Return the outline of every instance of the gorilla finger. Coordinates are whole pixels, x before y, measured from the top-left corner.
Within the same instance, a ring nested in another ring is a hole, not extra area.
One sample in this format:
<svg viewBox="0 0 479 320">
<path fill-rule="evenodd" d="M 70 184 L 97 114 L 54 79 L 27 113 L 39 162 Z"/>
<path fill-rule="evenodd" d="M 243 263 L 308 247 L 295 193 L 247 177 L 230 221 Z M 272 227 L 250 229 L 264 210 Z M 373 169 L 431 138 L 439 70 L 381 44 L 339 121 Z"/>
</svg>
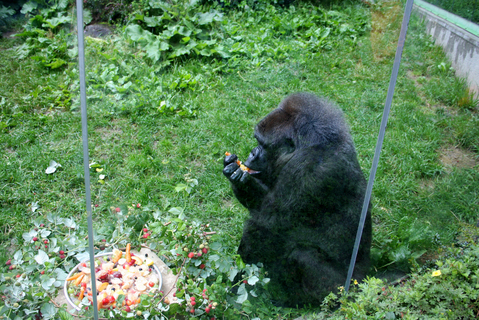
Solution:
<svg viewBox="0 0 479 320">
<path fill-rule="evenodd" d="M 225 156 L 224 161 L 224 165 L 225 167 L 230 164 L 235 163 L 238 159 L 237 155 L 233 154 L 227 156 Z"/>
<path fill-rule="evenodd" d="M 243 171 L 240 169 L 242 171 L 242 175 L 239 181 L 241 182 L 239 183 L 245 183 L 249 180 L 250 176 L 251 175 L 247 172 Z"/>
<path fill-rule="evenodd" d="M 225 166 L 225 168 L 223 170 L 223 174 L 227 177 L 229 178 L 237 169 L 238 171 L 239 165 L 235 162 L 234 162 Z"/>
<path fill-rule="evenodd" d="M 242 179 L 244 173 L 241 169 L 237 169 L 237 170 L 233 172 L 229 179 L 233 182 L 240 182 Z"/>
</svg>

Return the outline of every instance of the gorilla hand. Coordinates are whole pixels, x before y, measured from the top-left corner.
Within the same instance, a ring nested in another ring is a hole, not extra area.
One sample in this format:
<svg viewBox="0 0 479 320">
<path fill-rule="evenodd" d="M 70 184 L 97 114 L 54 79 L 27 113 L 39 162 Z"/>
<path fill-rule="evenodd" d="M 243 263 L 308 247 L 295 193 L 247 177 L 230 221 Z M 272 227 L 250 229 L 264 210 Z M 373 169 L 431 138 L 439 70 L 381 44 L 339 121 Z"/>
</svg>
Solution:
<svg viewBox="0 0 479 320">
<path fill-rule="evenodd" d="M 259 172 L 250 169 L 240 163 L 236 154 L 225 153 L 223 174 L 228 178 L 231 183 L 234 192 L 236 196 L 243 205 L 248 208 L 253 208 L 260 205 L 264 196 L 269 190 L 259 179 L 253 178 L 250 174 L 254 174 Z"/>
<path fill-rule="evenodd" d="M 238 161 L 238 157 L 234 154 L 226 153 L 224 161 L 224 165 L 223 174 L 234 184 L 244 184 L 249 178 L 249 173 L 241 167 L 240 161 Z"/>
</svg>

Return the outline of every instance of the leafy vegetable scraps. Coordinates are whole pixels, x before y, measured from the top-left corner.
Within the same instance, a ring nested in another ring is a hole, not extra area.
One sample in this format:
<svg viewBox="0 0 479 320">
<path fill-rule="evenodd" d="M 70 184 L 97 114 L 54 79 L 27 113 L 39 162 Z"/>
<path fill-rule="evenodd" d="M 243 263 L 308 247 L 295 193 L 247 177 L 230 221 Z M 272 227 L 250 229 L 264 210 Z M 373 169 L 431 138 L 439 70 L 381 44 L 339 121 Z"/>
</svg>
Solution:
<svg viewBox="0 0 479 320">
<path fill-rule="evenodd" d="M 150 259 L 146 257 L 143 259 L 130 252 L 131 245 L 128 245 L 125 253 L 117 249 L 113 250 L 112 254 L 105 255 L 95 258 L 95 272 L 96 286 L 98 294 L 97 301 L 99 310 L 111 307 L 116 308 L 127 308 L 132 309 L 139 303 L 141 294 L 152 294 L 160 290 L 160 285 L 159 276 L 153 266 L 154 262 Z M 77 305 L 86 297 L 91 302 L 93 301 L 92 296 L 90 262 L 82 262 L 77 267 L 78 272 L 67 278 L 68 284 L 68 294 L 73 302 Z"/>
</svg>

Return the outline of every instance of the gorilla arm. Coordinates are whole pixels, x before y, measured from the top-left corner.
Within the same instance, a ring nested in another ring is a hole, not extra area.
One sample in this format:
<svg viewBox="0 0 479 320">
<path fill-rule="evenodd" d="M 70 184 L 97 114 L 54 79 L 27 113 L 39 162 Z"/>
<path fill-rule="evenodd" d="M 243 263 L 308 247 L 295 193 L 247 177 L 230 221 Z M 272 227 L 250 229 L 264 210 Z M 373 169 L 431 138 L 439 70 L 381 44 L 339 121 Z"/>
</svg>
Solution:
<svg viewBox="0 0 479 320">
<path fill-rule="evenodd" d="M 230 180 L 235 195 L 242 205 L 249 209 L 255 209 L 260 207 L 265 196 L 269 192 L 269 188 L 258 179 L 253 177 L 247 172 L 242 170 L 237 163 L 238 157 L 234 154 L 225 156 L 223 174 Z"/>
</svg>

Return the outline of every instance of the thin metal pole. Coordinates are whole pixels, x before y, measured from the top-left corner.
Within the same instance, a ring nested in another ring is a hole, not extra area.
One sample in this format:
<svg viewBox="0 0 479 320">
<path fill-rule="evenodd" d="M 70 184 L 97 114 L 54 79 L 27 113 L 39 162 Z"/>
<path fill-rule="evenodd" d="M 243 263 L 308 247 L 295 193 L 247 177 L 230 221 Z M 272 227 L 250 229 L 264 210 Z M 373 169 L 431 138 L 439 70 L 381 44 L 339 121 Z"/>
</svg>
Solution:
<svg viewBox="0 0 479 320">
<path fill-rule="evenodd" d="M 88 237 L 90 261 L 90 271 L 93 276 L 95 274 L 94 253 L 94 241 L 92 215 L 91 204 L 91 197 L 89 159 L 88 136 L 87 116 L 86 97 L 84 50 L 83 16 L 83 0 L 76 0 L 77 14 L 77 25 L 78 47 L 79 68 L 80 80 L 80 97 L 81 107 L 82 129 L 84 172 L 85 185 L 86 207 L 88 215 Z M 92 299 L 94 314 L 94 319 L 98 320 L 97 288 L 94 276 L 91 280 L 92 290 Z"/>
<path fill-rule="evenodd" d="M 363 205 L 359 224 L 348 273 L 345 285 L 345 291 L 348 292 L 350 285 L 359 248 L 369 204 L 380 155 L 384 138 L 389 114 L 397 78 L 408 27 L 409 22 L 414 0 L 407 0 L 397 47 L 397 49 L 386 100 L 381 124 L 372 165 Z"/>
</svg>

